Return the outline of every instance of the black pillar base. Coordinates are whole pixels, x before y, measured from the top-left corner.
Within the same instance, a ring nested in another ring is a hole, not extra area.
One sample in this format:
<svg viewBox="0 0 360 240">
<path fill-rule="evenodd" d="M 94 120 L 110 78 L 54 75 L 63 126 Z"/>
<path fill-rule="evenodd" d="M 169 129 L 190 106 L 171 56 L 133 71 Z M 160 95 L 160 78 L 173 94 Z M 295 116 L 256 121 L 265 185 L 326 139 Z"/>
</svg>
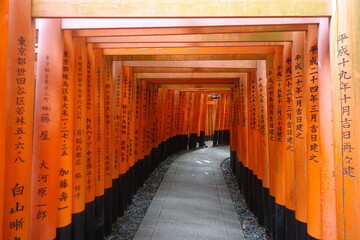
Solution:
<svg viewBox="0 0 360 240">
<path fill-rule="evenodd" d="M 197 134 L 195 133 L 191 133 L 189 139 L 189 149 L 195 149 L 197 144 Z"/>
<path fill-rule="evenodd" d="M 105 214 L 104 204 L 105 202 L 104 195 L 100 196 L 95 198 L 95 207 L 96 213 L 95 211 L 96 217 L 96 222 L 95 226 L 96 232 L 96 239 L 99 240 L 103 240 L 105 236 L 104 228 Z M 74 238 L 72 239 L 76 239 L 78 238 Z"/>
<path fill-rule="evenodd" d="M 107 236 L 111 234 L 112 228 L 112 189 L 110 188 L 108 188 L 104 190 L 105 201 L 104 205 L 105 209 L 105 219 L 104 223 L 105 236 Z"/>
<path fill-rule="evenodd" d="M 72 228 L 70 223 L 69 225 L 59 228 L 57 228 L 56 233 L 56 240 L 66 240 L 71 239 L 72 232 Z"/>
<path fill-rule="evenodd" d="M 124 175 L 120 175 L 119 180 L 119 201 L 118 214 L 119 216 L 123 216 L 124 212 L 126 208 L 125 203 L 125 195 L 126 197 L 125 188 L 125 175 L 123 174 Z"/>
<path fill-rule="evenodd" d="M 223 141 L 223 134 L 224 134 L 223 130 L 219 130 L 218 133 L 218 145 L 223 145 L 224 144 Z"/>
<path fill-rule="evenodd" d="M 220 131 L 216 130 L 214 131 L 213 144 L 214 148 L 216 146 L 218 146 L 218 142 L 219 132 Z"/>
</svg>

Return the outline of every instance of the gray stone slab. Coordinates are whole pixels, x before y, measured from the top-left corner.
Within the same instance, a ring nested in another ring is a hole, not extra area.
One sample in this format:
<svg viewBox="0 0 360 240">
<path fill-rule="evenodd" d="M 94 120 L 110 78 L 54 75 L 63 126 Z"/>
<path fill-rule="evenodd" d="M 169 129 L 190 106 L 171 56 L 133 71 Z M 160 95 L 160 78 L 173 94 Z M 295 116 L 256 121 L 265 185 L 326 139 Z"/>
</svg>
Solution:
<svg viewBox="0 0 360 240">
<path fill-rule="evenodd" d="M 213 200 L 215 199 L 207 198 L 209 199 L 201 198 L 188 198 L 190 199 L 182 198 L 175 198 L 167 197 L 164 204 L 163 208 L 166 209 L 200 209 L 204 208 L 204 206 L 212 208 L 219 208 L 220 206 L 218 199 Z"/>
<path fill-rule="evenodd" d="M 180 240 L 225 239 L 244 239 L 240 224 L 237 218 L 220 166 L 221 162 L 229 155 L 229 147 L 201 149 L 189 152 L 177 158 L 170 167 L 151 205 L 150 206 L 135 238 L 136 240 L 145 239 L 161 240 L 163 239 Z"/>
<path fill-rule="evenodd" d="M 228 239 L 241 240 L 245 239 L 241 226 L 241 225 L 237 217 L 234 207 L 232 203 L 228 203 L 226 204 L 222 203 L 221 205 L 224 218 L 225 226 L 228 238 Z"/>
<path fill-rule="evenodd" d="M 216 183 L 215 180 L 213 173 L 211 172 L 207 174 L 205 174 L 205 172 L 192 173 L 182 172 L 178 172 L 174 175 L 173 180 L 174 181 L 181 181 L 200 182 L 206 182 L 215 184 Z"/>
<path fill-rule="evenodd" d="M 163 200 L 153 200 L 147 211 L 145 216 L 141 224 L 141 227 L 147 227 L 145 228 L 151 227 L 155 227 L 157 223 L 159 217 L 162 210 L 162 209 L 164 202 Z"/>
<path fill-rule="evenodd" d="M 162 209 L 158 221 L 158 225 L 164 222 L 171 223 L 188 223 L 219 224 L 224 224 L 223 216 L 221 210 L 222 209 L 214 209 L 209 206 L 203 206 L 199 207 L 190 207 L 186 209 Z"/>
<path fill-rule="evenodd" d="M 218 192 L 221 204 L 222 203 L 226 203 L 233 204 L 227 187 L 222 185 L 217 185 Z"/>
<path fill-rule="evenodd" d="M 171 185 L 171 188 L 194 189 L 194 190 L 201 189 L 216 189 L 216 183 L 201 182 L 183 181 L 173 181 Z"/>
<path fill-rule="evenodd" d="M 219 225 L 197 224 L 193 224 L 179 223 L 175 224 L 167 223 L 162 223 L 162 225 L 157 227 L 154 232 L 152 236 L 152 240 L 211 240 L 219 240 L 227 238 L 226 234 L 226 230 L 224 226 Z"/>
<path fill-rule="evenodd" d="M 133 239 L 134 240 L 150 240 L 152 239 L 152 235 L 154 231 L 154 228 L 150 228 L 140 227 L 139 228 L 136 234 Z"/>
</svg>

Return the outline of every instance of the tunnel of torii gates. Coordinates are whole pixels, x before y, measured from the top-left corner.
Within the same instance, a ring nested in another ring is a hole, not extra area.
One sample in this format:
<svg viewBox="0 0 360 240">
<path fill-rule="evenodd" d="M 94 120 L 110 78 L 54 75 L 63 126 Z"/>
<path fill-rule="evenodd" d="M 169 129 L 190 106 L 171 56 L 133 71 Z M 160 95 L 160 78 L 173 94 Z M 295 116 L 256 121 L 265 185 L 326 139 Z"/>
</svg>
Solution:
<svg viewBox="0 0 360 240">
<path fill-rule="evenodd" d="M 112 224 L 131 203 L 131 198 L 156 166 L 169 155 L 182 150 L 204 146 L 205 139 L 213 139 L 215 144 L 230 144 L 232 169 L 251 209 L 273 239 L 358 239 L 360 235 L 360 148 L 360 132 L 355 129 L 360 117 L 359 93 L 360 46 L 355 41 L 360 38 L 360 2 L 335 0 L 219 1 L 197 0 L 195 5 L 192 1 L 129 1 L 117 1 L 37 0 L 2 0 L 0 6 L 0 75 L 0 127 L 0 238 L 16 240 L 34 239 L 101 239 L 110 234 Z"/>
</svg>

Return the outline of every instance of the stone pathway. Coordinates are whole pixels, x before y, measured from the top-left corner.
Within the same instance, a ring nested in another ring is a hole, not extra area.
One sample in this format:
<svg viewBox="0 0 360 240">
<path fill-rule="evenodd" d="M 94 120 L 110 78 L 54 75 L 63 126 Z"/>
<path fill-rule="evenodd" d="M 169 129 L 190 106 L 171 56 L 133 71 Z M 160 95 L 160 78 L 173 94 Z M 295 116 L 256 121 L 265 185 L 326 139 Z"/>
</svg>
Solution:
<svg viewBox="0 0 360 240">
<path fill-rule="evenodd" d="M 245 239 L 224 179 L 221 169 L 220 164 L 225 158 L 229 157 L 229 147 L 218 147 L 214 148 L 205 148 L 189 152 L 179 157 L 172 163 L 161 184 L 135 236 L 134 240 L 177 240 L 226 239 L 240 240 Z"/>
</svg>

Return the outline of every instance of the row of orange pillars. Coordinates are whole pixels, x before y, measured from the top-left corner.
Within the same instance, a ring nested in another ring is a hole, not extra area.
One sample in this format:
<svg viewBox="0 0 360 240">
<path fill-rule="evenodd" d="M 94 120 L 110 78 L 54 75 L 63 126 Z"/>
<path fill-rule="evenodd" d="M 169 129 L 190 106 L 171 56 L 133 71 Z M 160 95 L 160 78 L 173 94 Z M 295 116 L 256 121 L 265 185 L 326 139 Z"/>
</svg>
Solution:
<svg viewBox="0 0 360 240">
<path fill-rule="evenodd" d="M 94 49 L 82 39 L 72 39 L 72 35 L 62 31 L 50 21 L 45 22 L 39 34 L 39 45 L 36 63 L 36 80 L 33 81 L 34 72 L 29 63 L 36 61 L 28 51 L 33 44 L 25 35 L 13 40 L 15 47 L 11 49 L 15 62 L 14 81 L 9 84 L 8 93 L 17 100 L 10 103 L 7 114 L 7 126 L 9 134 L 5 136 L 7 141 L 4 193 L 4 213 L 0 217 L 3 223 L 0 239 L 88 239 L 102 239 L 111 233 L 113 223 L 121 216 L 131 203 L 133 196 L 149 175 L 167 156 L 179 151 L 204 146 L 206 139 L 214 139 L 215 144 L 229 144 L 230 108 L 230 91 L 214 93 L 210 92 L 178 90 L 163 88 L 156 84 L 137 78 L 130 67 L 124 67 L 122 62 L 112 61 L 110 57 L 104 56 L 101 49 Z"/>
<path fill-rule="evenodd" d="M 81 38 L 74 39 L 50 18 L 40 26 L 38 52 L 35 60 L 33 35 L 31 23 L 13 21 L 11 28 L 17 30 L 10 42 L 3 45 L 4 37 L 0 34 L 0 45 L 8 46 L 8 65 L 0 62 L 1 74 L 6 73 L 6 84 L 2 81 L 0 91 L 6 95 L 6 123 L 6 134 L 1 133 L 1 140 L 5 141 L 5 160 L 1 159 L 0 174 L 0 230 L 2 239 L 102 239 L 110 233 L 112 223 L 129 205 L 134 194 L 158 163 L 170 154 L 185 149 L 203 145 L 205 136 L 214 134 L 215 143 L 225 144 L 231 142 L 231 166 L 250 207 L 274 239 L 357 239 L 360 231 L 357 225 L 360 214 L 357 147 L 359 135 L 355 125 L 359 114 L 356 95 L 358 91 L 355 48 L 352 44 L 356 36 L 350 27 L 332 37 L 336 52 L 329 52 L 329 34 L 317 25 L 309 26 L 306 34 L 294 34 L 293 42 L 273 47 L 276 52 L 265 60 L 257 61 L 257 68 L 239 77 L 229 91 L 217 92 L 183 91 L 168 89 L 135 77 L 131 68 L 104 55 L 100 49 L 94 49 Z M 6 85 L 6 94 L 2 87 Z"/>
</svg>

